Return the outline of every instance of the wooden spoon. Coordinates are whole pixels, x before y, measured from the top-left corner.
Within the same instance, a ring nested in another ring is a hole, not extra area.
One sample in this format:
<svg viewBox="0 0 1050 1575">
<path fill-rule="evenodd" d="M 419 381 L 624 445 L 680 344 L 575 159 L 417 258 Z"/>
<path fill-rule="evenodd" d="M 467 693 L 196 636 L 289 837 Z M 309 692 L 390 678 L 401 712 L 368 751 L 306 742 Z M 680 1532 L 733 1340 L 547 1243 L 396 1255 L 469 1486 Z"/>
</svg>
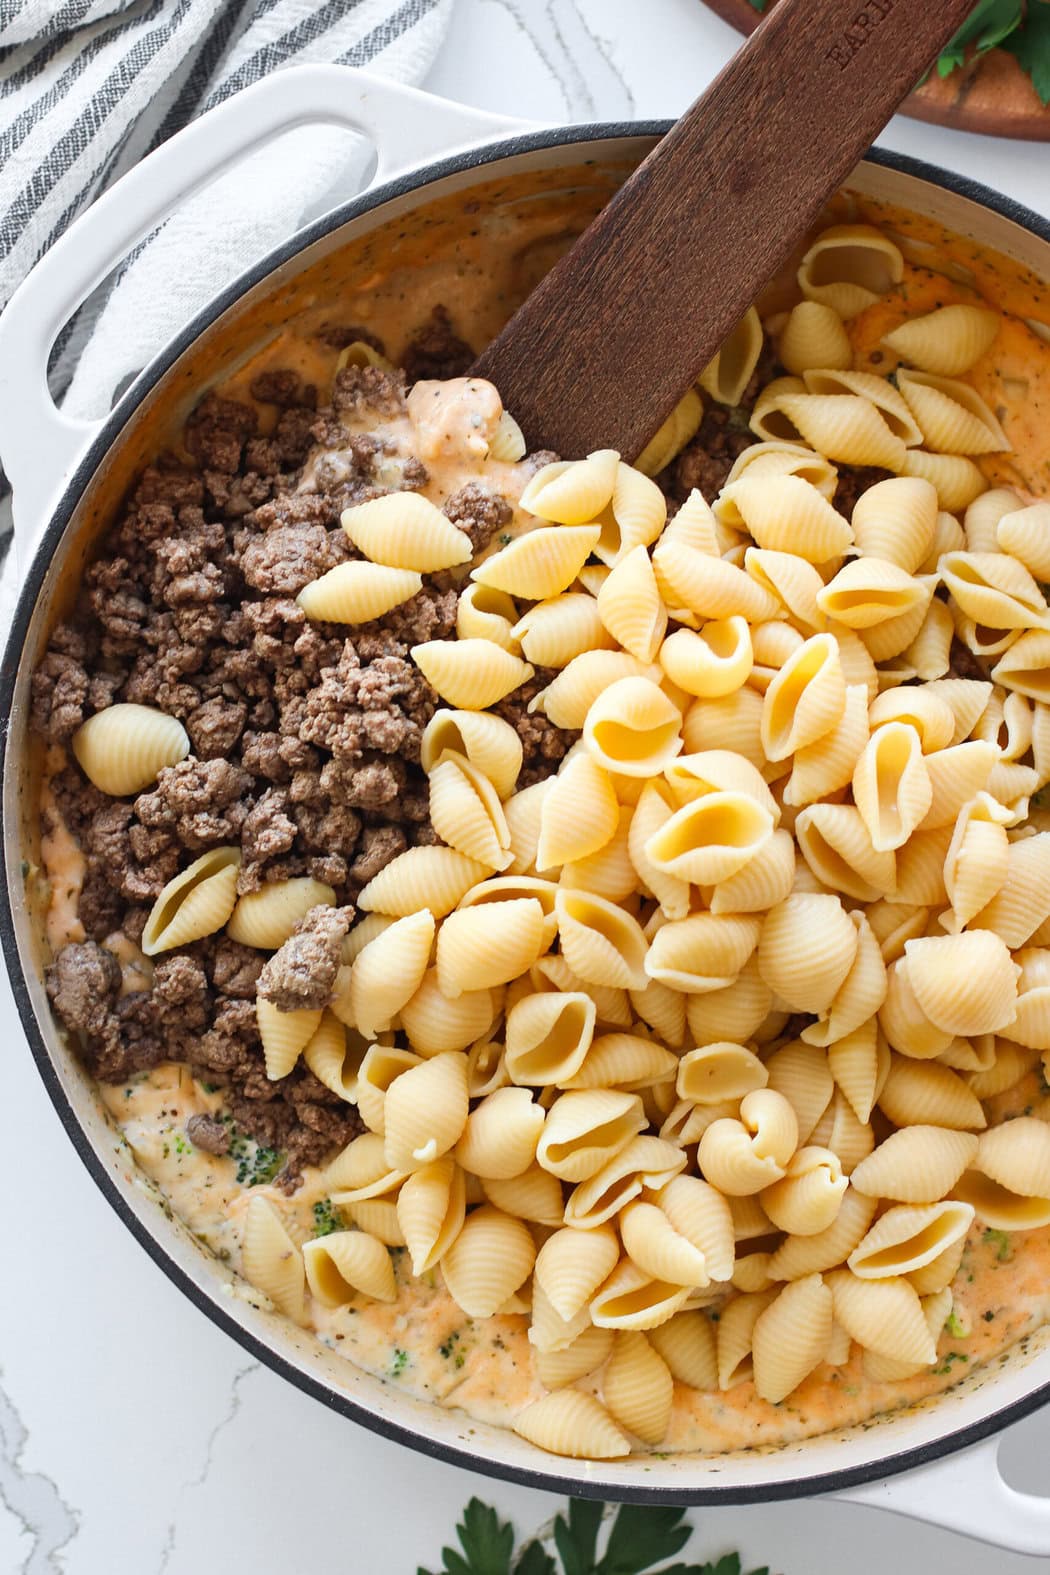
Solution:
<svg viewBox="0 0 1050 1575">
<path fill-rule="evenodd" d="M 633 460 L 818 216 L 821 209 L 972 9 L 973 0 L 782 0 L 732 60 L 618 191 L 570 250 L 545 277 L 472 369 L 494 383 L 533 448 L 551 448 L 570 458 L 611 446 Z"/>
</svg>

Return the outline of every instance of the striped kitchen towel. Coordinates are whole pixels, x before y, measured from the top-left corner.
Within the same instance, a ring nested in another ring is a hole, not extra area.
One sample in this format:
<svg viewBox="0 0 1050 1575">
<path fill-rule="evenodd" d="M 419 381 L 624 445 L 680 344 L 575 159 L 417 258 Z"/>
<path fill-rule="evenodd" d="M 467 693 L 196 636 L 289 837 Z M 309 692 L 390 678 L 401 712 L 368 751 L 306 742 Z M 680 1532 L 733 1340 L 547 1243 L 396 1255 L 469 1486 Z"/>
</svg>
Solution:
<svg viewBox="0 0 1050 1575">
<path fill-rule="evenodd" d="M 36 261 L 80 212 L 127 168 L 189 121 L 260 77 L 289 63 L 334 62 L 369 67 L 391 78 L 416 83 L 425 75 L 445 33 L 453 0 L 0 0 L 0 306 Z M 100 416 L 154 352 L 210 297 L 282 238 L 359 188 L 367 156 L 361 140 L 329 127 L 289 132 L 189 201 L 101 287 L 60 340 L 53 386 L 70 412 Z"/>
</svg>

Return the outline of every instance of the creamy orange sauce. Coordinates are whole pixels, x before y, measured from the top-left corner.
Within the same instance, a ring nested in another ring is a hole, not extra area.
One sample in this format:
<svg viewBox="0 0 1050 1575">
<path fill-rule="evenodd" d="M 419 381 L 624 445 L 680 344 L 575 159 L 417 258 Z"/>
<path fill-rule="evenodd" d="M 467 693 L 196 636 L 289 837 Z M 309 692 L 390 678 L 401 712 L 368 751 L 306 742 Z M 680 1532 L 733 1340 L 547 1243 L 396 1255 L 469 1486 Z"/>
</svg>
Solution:
<svg viewBox="0 0 1050 1575">
<path fill-rule="evenodd" d="M 49 779 L 62 770 L 66 763 L 65 750 L 60 746 L 52 746 L 48 752 L 45 779 L 41 788 L 41 859 L 49 887 L 46 915 L 46 939 L 52 953 L 71 943 L 83 942 L 87 936 L 78 916 L 79 898 L 86 872 L 86 859 L 59 813 Z"/>
</svg>

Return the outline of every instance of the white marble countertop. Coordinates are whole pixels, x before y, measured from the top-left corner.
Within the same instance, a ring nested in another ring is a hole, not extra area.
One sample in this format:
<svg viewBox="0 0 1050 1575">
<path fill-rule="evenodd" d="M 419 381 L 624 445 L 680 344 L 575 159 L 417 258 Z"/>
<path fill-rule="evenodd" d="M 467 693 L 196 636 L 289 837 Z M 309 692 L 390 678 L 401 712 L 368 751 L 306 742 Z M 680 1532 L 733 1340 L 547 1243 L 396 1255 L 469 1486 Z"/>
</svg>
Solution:
<svg viewBox="0 0 1050 1575">
<path fill-rule="evenodd" d="M 398 1449 L 325 1410 L 259 1366 L 191 1307 L 140 1250 L 92 1186 L 63 1134 L 26 1051 L 4 980 L 0 980 L 0 1149 L 5 1165 L 0 1197 L 5 1266 L 0 1286 L 0 1575 L 202 1575 L 247 1568 L 409 1575 L 420 1562 L 433 1567 L 464 1503 L 476 1491 L 514 1517 L 522 1533 L 545 1521 L 557 1505 L 546 1495 L 481 1480 Z M 443 94 L 511 114 L 555 121 L 670 116 L 682 110 L 735 49 L 737 37 L 695 0 L 456 0 L 450 33 L 426 85 Z M 847 1563 L 859 1575 L 892 1567 L 901 1575 L 949 1564 L 956 1575 L 1050 1569 L 1050 1560 L 1024 1559 L 868 1509 L 817 1501 L 697 1512 L 690 1556 L 699 1559 L 739 1547 L 746 1568 L 764 1563 L 786 1575 L 840 1575 Z M 1050 212 L 1050 148 L 959 135 L 898 118 L 880 142 L 951 167 Z M 1015 1428 L 1003 1447 L 1011 1477 L 1029 1490 L 1049 1490 L 1050 1413 Z"/>
</svg>

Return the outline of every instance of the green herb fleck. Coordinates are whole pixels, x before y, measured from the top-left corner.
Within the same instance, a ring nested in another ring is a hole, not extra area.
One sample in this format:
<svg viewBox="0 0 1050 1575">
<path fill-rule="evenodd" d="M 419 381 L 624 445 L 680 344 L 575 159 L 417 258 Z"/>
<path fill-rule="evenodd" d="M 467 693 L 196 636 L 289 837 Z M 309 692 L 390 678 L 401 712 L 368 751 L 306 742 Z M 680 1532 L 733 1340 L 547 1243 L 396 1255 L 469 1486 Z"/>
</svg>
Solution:
<svg viewBox="0 0 1050 1575">
<path fill-rule="evenodd" d="M 272 1181 L 283 1165 L 283 1156 L 278 1150 L 258 1145 L 251 1139 L 233 1129 L 229 1150 L 229 1154 L 237 1163 L 236 1180 L 238 1184 L 249 1187 L 266 1184 Z"/>
<path fill-rule="evenodd" d="M 181 1133 L 176 1133 L 174 1140 L 174 1144 L 175 1152 L 179 1155 L 188 1154 L 192 1152 L 192 1146 Z"/>
<path fill-rule="evenodd" d="M 953 1309 L 949 1314 L 944 1326 L 951 1336 L 957 1338 L 962 1338 L 966 1337 L 966 1331 L 961 1321 L 956 1313 Z"/>
<path fill-rule="evenodd" d="M 967 1354 L 957 1351 L 949 1351 L 945 1356 L 941 1365 L 934 1369 L 935 1375 L 946 1375 L 951 1372 L 953 1363 L 958 1362 L 966 1363 L 970 1360 Z"/>
<path fill-rule="evenodd" d="M 1006 1262 L 1012 1260 L 1012 1246 L 1009 1235 L 1005 1231 L 994 1229 L 988 1229 L 983 1232 L 982 1242 L 997 1246 L 997 1258 L 999 1262 Z"/>
<path fill-rule="evenodd" d="M 313 1204 L 313 1214 L 314 1224 L 313 1233 L 315 1237 L 323 1237 L 345 1228 L 342 1220 L 336 1207 L 329 1197 Z"/>
<path fill-rule="evenodd" d="M 988 1309 L 982 1315 L 985 1322 L 989 1323 L 995 1320 L 996 1314 L 994 1310 Z"/>
<path fill-rule="evenodd" d="M 507 532 L 501 532 L 498 538 L 501 546 L 507 546 L 511 544 L 513 537 L 511 533 Z"/>
<path fill-rule="evenodd" d="M 390 1370 L 391 1376 L 396 1378 L 401 1376 L 409 1362 L 409 1354 L 407 1350 L 398 1347 L 394 1349 Z"/>
</svg>

